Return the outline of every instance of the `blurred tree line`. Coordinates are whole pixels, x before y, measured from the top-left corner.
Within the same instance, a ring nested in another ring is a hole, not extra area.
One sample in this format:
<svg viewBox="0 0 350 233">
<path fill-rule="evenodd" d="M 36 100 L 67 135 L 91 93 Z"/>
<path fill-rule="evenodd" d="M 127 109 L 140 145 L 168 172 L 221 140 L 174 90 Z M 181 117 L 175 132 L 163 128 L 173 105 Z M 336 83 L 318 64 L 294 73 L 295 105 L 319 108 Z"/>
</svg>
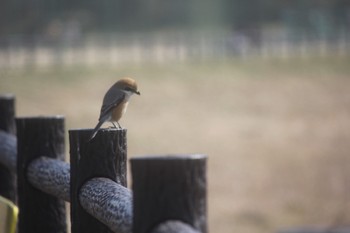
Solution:
<svg viewBox="0 0 350 233">
<path fill-rule="evenodd" d="M 325 33 L 335 27 L 343 27 L 348 28 L 350 23 L 350 0 L 344 0 L 226 0 L 117 0 L 0 0 L 0 35 L 35 35 L 55 33 L 61 27 L 79 28 L 82 32 L 119 31 L 143 31 L 169 29 L 179 29 L 208 28 L 222 27 L 237 30 L 261 27 L 268 24 L 282 24 L 287 27 L 305 28 L 305 30 L 317 30 Z"/>
</svg>

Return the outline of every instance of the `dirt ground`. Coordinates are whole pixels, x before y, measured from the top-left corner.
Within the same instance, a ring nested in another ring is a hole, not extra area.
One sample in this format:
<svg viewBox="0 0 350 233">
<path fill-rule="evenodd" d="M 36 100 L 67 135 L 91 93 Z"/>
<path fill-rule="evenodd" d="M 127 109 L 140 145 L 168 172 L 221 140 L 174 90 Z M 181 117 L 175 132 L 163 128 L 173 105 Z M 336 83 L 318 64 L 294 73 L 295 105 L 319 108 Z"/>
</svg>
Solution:
<svg viewBox="0 0 350 233">
<path fill-rule="evenodd" d="M 102 66 L 96 67 L 78 67 L 31 70 L 0 70 L 0 93 L 14 93 L 17 99 L 17 115 L 22 116 L 53 115 L 57 114 L 66 116 L 66 128 L 92 128 L 96 124 L 103 95 L 110 85 L 122 76 L 131 76 L 138 81 L 141 95 L 132 99 L 125 117 L 119 123 L 128 129 L 128 145 L 129 157 L 147 155 L 202 153 L 208 155 L 208 215 L 210 232 L 230 233 L 273 232 L 291 227 L 305 225 L 317 225 L 327 227 L 350 224 L 350 198 L 349 194 L 350 164 L 349 152 L 350 146 L 350 58 L 328 57 L 303 60 L 298 59 L 280 60 L 213 61 L 172 64 L 132 64 L 115 67 Z"/>
</svg>

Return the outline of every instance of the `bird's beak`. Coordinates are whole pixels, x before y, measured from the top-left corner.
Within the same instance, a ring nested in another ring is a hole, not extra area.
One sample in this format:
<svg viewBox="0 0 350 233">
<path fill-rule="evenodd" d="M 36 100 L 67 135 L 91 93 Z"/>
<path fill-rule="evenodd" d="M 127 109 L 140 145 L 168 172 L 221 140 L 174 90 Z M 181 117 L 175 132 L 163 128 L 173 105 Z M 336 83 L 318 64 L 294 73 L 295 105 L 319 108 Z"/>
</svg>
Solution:
<svg viewBox="0 0 350 233">
<path fill-rule="evenodd" d="M 138 91 L 135 91 L 135 94 L 140 95 L 142 94 Z"/>
</svg>

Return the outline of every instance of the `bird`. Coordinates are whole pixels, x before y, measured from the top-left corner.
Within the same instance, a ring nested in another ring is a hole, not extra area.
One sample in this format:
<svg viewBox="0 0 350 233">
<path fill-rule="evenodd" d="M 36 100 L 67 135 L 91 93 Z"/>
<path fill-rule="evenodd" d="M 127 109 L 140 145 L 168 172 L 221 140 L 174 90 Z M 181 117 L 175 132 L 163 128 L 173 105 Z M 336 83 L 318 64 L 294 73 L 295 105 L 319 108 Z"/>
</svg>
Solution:
<svg viewBox="0 0 350 233">
<path fill-rule="evenodd" d="M 103 123 L 108 121 L 112 123 L 115 128 L 118 127 L 113 123 L 116 122 L 119 129 L 121 129 L 119 122 L 118 122 L 126 111 L 130 98 L 134 94 L 140 95 L 141 94 L 138 90 L 138 87 L 136 82 L 134 79 L 127 77 L 119 79 L 116 83 L 111 86 L 104 96 L 99 118 L 98 122 L 92 133 L 90 140 L 91 141 L 96 135 Z"/>
</svg>

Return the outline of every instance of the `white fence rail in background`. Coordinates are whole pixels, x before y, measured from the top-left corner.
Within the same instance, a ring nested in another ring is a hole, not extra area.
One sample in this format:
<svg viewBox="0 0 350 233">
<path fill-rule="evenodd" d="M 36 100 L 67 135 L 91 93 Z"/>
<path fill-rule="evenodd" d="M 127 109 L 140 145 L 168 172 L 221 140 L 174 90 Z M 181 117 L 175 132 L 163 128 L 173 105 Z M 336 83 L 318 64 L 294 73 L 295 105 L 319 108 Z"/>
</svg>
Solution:
<svg viewBox="0 0 350 233">
<path fill-rule="evenodd" d="M 232 33 L 228 32 L 202 33 L 136 34 L 106 34 L 69 39 L 51 39 L 39 37 L 21 37 L 17 36 L 0 38 L 0 67 L 20 68 L 30 67 L 64 66 L 85 65 L 98 65 L 102 64 L 111 65 L 123 63 L 140 63 L 145 61 L 158 63 L 172 61 L 181 62 L 189 60 L 218 59 L 259 57 L 264 59 L 274 57 L 280 58 L 318 56 L 332 55 L 343 56 L 350 54 L 350 32 L 343 31 L 326 38 L 317 37 L 302 33 L 291 36 L 284 31 L 270 31 L 266 30 L 254 37 L 246 33 Z"/>
</svg>

